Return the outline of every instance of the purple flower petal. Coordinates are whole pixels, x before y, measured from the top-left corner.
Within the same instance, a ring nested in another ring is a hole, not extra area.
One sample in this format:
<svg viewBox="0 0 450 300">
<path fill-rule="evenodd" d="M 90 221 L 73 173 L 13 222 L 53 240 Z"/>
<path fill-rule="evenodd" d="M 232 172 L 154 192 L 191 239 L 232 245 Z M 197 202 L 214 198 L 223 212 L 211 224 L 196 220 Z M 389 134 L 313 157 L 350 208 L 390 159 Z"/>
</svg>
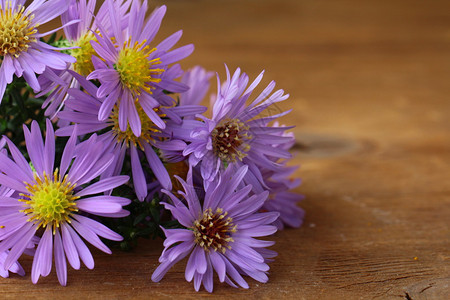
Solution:
<svg viewBox="0 0 450 300">
<path fill-rule="evenodd" d="M 145 26 L 142 31 L 140 38 L 141 40 L 145 40 L 146 39 L 148 44 L 154 38 L 160 27 L 160 25 L 165 14 L 167 10 L 165 4 L 154 11 L 148 20 Z"/>
<path fill-rule="evenodd" d="M 30 157 L 32 163 L 38 174 L 43 174 L 44 168 L 43 158 L 44 156 L 44 147 L 39 127 L 36 121 L 33 121 L 31 125 L 31 133 L 25 125 L 23 126 L 24 130 L 25 140 L 28 153 Z"/>
<path fill-rule="evenodd" d="M 188 249 L 183 255 L 179 255 L 177 259 L 173 261 L 166 261 L 160 264 L 153 273 L 151 277 L 152 282 L 159 282 L 164 276 L 171 267 L 184 258 L 185 258 L 191 249 L 192 248 L 188 248 Z"/>
<path fill-rule="evenodd" d="M 93 269 L 94 267 L 94 261 L 92 255 L 89 250 L 85 244 L 74 230 L 69 226 L 66 227 L 71 237 L 79 255 L 79 256 L 88 269 Z"/>
<path fill-rule="evenodd" d="M 130 127 L 133 133 L 138 138 L 141 134 L 141 129 L 142 131 L 141 125 L 141 121 L 139 116 L 135 105 L 132 99 L 133 98 L 125 98 L 127 107 L 128 114 L 127 118 L 130 125 Z"/>
<path fill-rule="evenodd" d="M 167 51 L 167 50 L 172 48 L 180 39 L 184 31 L 180 30 L 171 35 L 167 38 L 158 44 L 156 47 L 159 51 Z"/>
<path fill-rule="evenodd" d="M 99 213 L 114 213 L 118 212 L 122 209 L 121 205 L 115 202 L 109 201 L 103 201 L 101 202 L 89 199 L 81 199 L 76 202 L 77 206 L 80 210 L 94 214 Z"/>
<path fill-rule="evenodd" d="M 53 172 L 54 167 L 55 151 L 55 137 L 52 122 L 48 119 L 46 119 L 46 129 L 47 129 L 45 142 L 44 151 L 44 167 L 46 171 L 47 174 L 52 174 Z"/>
<path fill-rule="evenodd" d="M 74 156 L 75 146 L 77 138 L 77 126 L 76 124 L 71 135 L 68 141 L 67 142 L 62 155 L 60 166 L 60 174 L 65 174 Z"/>
<path fill-rule="evenodd" d="M 78 270 L 80 267 L 80 260 L 79 258 L 77 249 L 73 241 L 70 233 L 67 227 L 68 225 L 64 224 L 61 224 L 61 232 L 63 245 L 65 253 L 70 264 L 74 269 Z"/>
<path fill-rule="evenodd" d="M 108 254 L 111 254 L 111 250 L 102 242 L 94 232 L 82 224 L 76 221 L 72 221 L 71 225 L 72 225 L 77 232 L 87 241 L 100 250 Z"/>
<path fill-rule="evenodd" d="M 45 2 L 39 1 L 38 0 L 39 4 L 33 12 L 34 16 L 33 23 L 44 24 L 62 14 L 68 8 L 69 2 L 65 0 L 49 0 Z M 31 9 L 28 7 L 27 11 Z"/>
<path fill-rule="evenodd" d="M 203 275 L 205 274 L 201 274 L 196 272 L 194 275 L 194 289 L 198 292 L 202 282 L 203 278 Z"/>
<path fill-rule="evenodd" d="M 11 249 L 8 256 L 5 261 L 3 265 L 4 269 L 9 269 L 13 264 L 17 262 L 18 259 L 22 254 L 34 235 L 36 231 L 36 227 L 34 226 L 27 226 L 27 231 L 20 239 Z"/>
<path fill-rule="evenodd" d="M 32 182 L 33 178 L 31 174 L 29 174 L 28 170 L 26 168 L 24 173 L 21 167 L 20 167 L 10 159 L 8 158 L 6 154 L 2 153 L 0 153 L 0 172 L 2 172 L 7 175 L 20 182 Z M 20 152 L 15 154 L 20 154 L 21 156 Z M 31 173 L 31 169 L 30 172 Z"/>
<path fill-rule="evenodd" d="M 178 61 L 185 58 L 191 54 L 194 50 L 194 46 L 193 44 L 189 44 L 176 49 L 169 52 L 160 56 L 160 60 L 165 64 L 170 64 Z"/>
<path fill-rule="evenodd" d="M 142 202 L 147 195 L 147 185 L 145 177 L 136 147 L 131 145 L 130 149 L 131 163 L 133 180 L 133 184 L 137 195 L 139 200 Z"/>
<path fill-rule="evenodd" d="M 208 292 L 211 293 L 213 292 L 213 268 L 211 264 L 211 262 L 207 256 L 207 261 L 208 265 L 207 269 L 203 277 L 203 285 Z"/>
<path fill-rule="evenodd" d="M 2 62 L 1 66 L 0 71 L 4 77 L 4 79 L 8 84 L 12 82 L 14 71 L 13 61 L 9 55 L 5 55 Z M 2 97 L 3 99 L 3 95 L 2 93 Z"/>
<path fill-rule="evenodd" d="M 105 121 L 110 115 L 114 106 L 115 105 L 117 100 L 120 96 L 121 95 L 120 90 L 117 86 L 105 100 L 102 104 L 98 113 L 98 120 L 101 121 Z"/>
<path fill-rule="evenodd" d="M 25 186 L 22 182 L 16 180 L 6 175 L 2 174 L 0 174 L 0 185 L 3 185 L 10 188 L 23 193 L 27 193 L 28 192 Z"/>
<path fill-rule="evenodd" d="M 55 245 L 54 244 L 55 252 L 55 265 L 57 276 L 59 281 L 62 286 L 66 286 L 67 282 L 67 270 L 66 257 L 65 257 L 63 245 L 59 231 L 60 230 L 56 230 L 55 233 L 55 241 L 54 239 Z"/>
<path fill-rule="evenodd" d="M 101 180 L 83 189 L 79 192 L 74 195 L 76 196 L 83 196 L 100 193 L 103 192 L 110 190 L 124 184 L 129 180 L 128 176 L 123 175 L 121 176 L 117 176 L 104 179 Z"/>
<path fill-rule="evenodd" d="M 159 158 L 154 151 L 150 145 L 146 144 L 144 144 L 145 152 L 147 159 L 148 162 L 154 174 L 158 180 L 165 189 L 171 190 L 172 188 L 172 184 L 168 173 L 166 169 Z"/>
<path fill-rule="evenodd" d="M 79 221 L 82 225 L 87 227 L 96 234 L 104 238 L 106 238 L 110 240 L 118 241 L 122 241 L 123 237 L 120 235 L 116 233 L 102 224 L 96 221 L 86 217 L 79 215 L 74 215 L 74 218 Z"/>
<path fill-rule="evenodd" d="M 39 243 L 35 256 L 33 260 L 31 276 L 32 281 L 35 285 L 38 280 L 40 275 L 47 276 L 50 272 L 52 264 L 52 251 L 53 245 L 52 238 L 53 240 L 52 233 L 52 226 L 47 226 L 47 227 Z"/>
<path fill-rule="evenodd" d="M 219 281 L 222 282 L 224 282 L 226 274 L 226 266 L 223 259 L 222 260 L 222 256 L 215 251 L 211 251 L 209 254 L 209 255 L 212 265 L 216 271 L 219 277 Z"/>
</svg>

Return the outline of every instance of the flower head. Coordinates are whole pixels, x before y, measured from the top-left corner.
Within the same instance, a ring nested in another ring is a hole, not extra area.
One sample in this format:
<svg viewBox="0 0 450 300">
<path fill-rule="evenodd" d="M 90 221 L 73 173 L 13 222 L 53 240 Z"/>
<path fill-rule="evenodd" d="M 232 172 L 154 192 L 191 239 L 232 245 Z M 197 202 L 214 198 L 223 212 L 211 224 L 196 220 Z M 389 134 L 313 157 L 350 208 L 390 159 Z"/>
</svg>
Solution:
<svg viewBox="0 0 450 300">
<path fill-rule="evenodd" d="M 270 246 L 273 242 L 259 240 L 254 238 L 270 235 L 276 232 L 276 226 L 269 225 L 280 215 L 276 212 L 258 213 L 268 195 L 268 191 L 250 196 L 251 186 L 240 187 L 248 168 L 244 165 L 235 172 L 231 167 L 222 173 L 220 177 L 206 188 L 204 195 L 200 200 L 193 185 L 192 173 L 188 174 L 187 182 L 178 178 L 185 191 L 179 191 L 182 201 L 169 191 L 163 190 L 171 199 L 171 203 L 164 203 L 165 207 L 170 210 L 172 214 L 186 229 L 165 229 L 166 239 L 164 243 L 165 248 L 159 260 L 160 264 L 151 277 L 154 282 L 160 281 L 170 268 L 185 257 L 189 255 L 185 273 L 185 277 L 188 282 L 194 280 L 194 287 L 198 291 L 202 283 L 207 291 L 212 292 L 213 288 L 213 270 L 218 274 L 220 282 L 226 282 L 235 287 L 240 286 L 248 289 L 248 285 L 241 275 L 247 275 L 261 282 L 267 282 L 268 278 L 266 273 L 269 269 L 267 259 L 274 256 L 273 252 L 264 248 Z"/>
<path fill-rule="evenodd" d="M 279 90 L 271 94 L 275 86 L 273 80 L 254 101 L 247 105 L 247 101 L 262 78 L 263 72 L 247 87 L 249 78 L 245 73 L 241 74 L 238 68 L 231 78 L 227 68 L 227 80 L 221 85 L 218 77 L 218 91 L 213 108 L 213 115 L 211 119 L 200 116 L 204 121 L 202 125 L 197 127 L 191 134 L 190 143 L 183 152 L 184 156 L 189 156 L 189 162 L 194 166 L 200 163 L 202 177 L 209 182 L 213 181 L 221 169 L 230 166 L 236 170 L 243 165 L 249 165 L 249 171 L 245 177 L 244 182 L 253 186 L 254 191 L 260 193 L 267 187 L 261 174 L 260 168 L 265 168 L 276 171 L 282 168 L 278 160 L 290 157 L 289 151 L 276 146 L 288 142 L 290 137 L 280 136 L 280 133 L 291 127 L 279 127 L 267 125 L 272 121 L 288 112 L 278 112 L 264 116 L 260 114 L 276 103 L 287 99 L 289 95 L 284 95 L 284 90 Z"/>
<path fill-rule="evenodd" d="M 188 45 L 174 50 L 170 50 L 181 37 L 181 31 L 174 34 L 155 46 L 151 46 L 151 42 L 157 33 L 166 10 L 165 6 L 156 9 L 146 21 L 144 21 L 147 9 L 147 1 L 142 2 L 137 0 L 132 2 L 128 20 L 128 26 L 123 30 L 119 25 L 122 17 L 117 6 L 112 0 L 108 0 L 109 18 L 111 22 L 112 39 L 105 28 L 99 26 L 100 34 L 96 34 L 97 42 L 91 41 L 92 45 L 100 58 L 93 58 L 95 70 L 86 78 L 99 80 L 101 84 L 97 94 L 99 98 L 107 96 L 102 104 L 98 117 L 100 121 L 107 119 L 117 104 L 121 130 L 125 131 L 129 123 L 135 135 L 139 136 L 141 132 L 141 122 L 137 115 L 138 106 L 149 108 L 144 111 L 157 126 L 163 126 L 159 116 L 149 111 L 160 106 L 172 106 L 175 102 L 169 97 L 164 97 L 162 91 L 181 92 L 188 90 L 187 86 L 173 80 L 183 74 L 179 71 L 179 65 L 169 69 L 169 65 L 186 57 L 192 53 L 194 45 Z"/>
<path fill-rule="evenodd" d="M 0 102 L 4 94 L 7 84 L 11 83 L 14 74 L 18 77 L 24 77 L 27 82 L 35 91 L 39 91 L 41 87 L 36 77 L 36 74 L 42 74 L 47 66 L 61 71 L 66 68 L 67 63 L 74 62 L 74 58 L 68 55 L 54 51 L 59 49 L 43 43 L 39 39 L 52 32 L 46 33 L 39 33 L 38 29 L 40 25 L 44 24 L 58 16 L 66 10 L 68 6 L 67 1 L 63 0 L 33 1 L 28 7 L 24 7 L 24 1 L 19 1 L 3 0 L 0 4 L 0 56 L 1 60 L 0 75 Z"/>
<path fill-rule="evenodd" d="M 0 153 L 0 184 L 18 192 L 0 199 L 0 208 L 9 210 L 7 214 L 0 214 L 0 252 L 9 251 L 4 263 L 6 270 L 14 265 L 39 232 L 43 232 L 34 256 L 31 275 L 33 283 L 37 282 L 40 275 L 46 276 L 51 272 L 53 251 L 58 279 L 62 285 L 66 284 L 67 276 L 66 258 L 74 269 L 80 269 L 80 258 L 88 268 L 92 269 L 94 265 L 93 258 L 81 237 L 99 249 L 107 253 L 112 253 L 98 236 L 113 240 L 122 240 L 121 236 L 86 215 L 90 214 L 109 217 L 121 217 L 129 214 L 121 207 L 130 203 L 129 199 L 101 194 L 123 184 L 128 180 L 128 176 L 116 176 L 105 178 L 89 185 L 92 180 L 97 178 L 112 162 L 114 158 L 113 154 L 103 152 L 104 145 L 95 136 L 76 146 L 76 131 L 69 139 L 64 150 L 59 168 L 54 166 L 55 154 L 55 137 L 51 123 L 48 119 L 45 142 L 43 142 L 37 122 L 33 121 L 31 125 L 31 132 L 24 126 L 25 139 L 31 166 L 12 142 L 6 139 L 12 159 L 4 153 Z"/>
</svg>

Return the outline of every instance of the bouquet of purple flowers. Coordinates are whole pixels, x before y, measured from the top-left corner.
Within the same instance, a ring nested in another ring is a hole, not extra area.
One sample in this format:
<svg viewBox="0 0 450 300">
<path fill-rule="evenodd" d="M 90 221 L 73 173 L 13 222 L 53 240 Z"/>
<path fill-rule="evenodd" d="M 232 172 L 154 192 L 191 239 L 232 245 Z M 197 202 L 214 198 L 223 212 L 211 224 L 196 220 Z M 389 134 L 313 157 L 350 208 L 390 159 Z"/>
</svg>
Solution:
<svg viewBox="0 0 450 300">
<path fill-rule="evenodd" d="M 207 94 L 213 74 L 197 66 L 185 72 L 178 63 L 194 51 L 193 44 L 175 47 L 183 32 L 177 31 L 159 43 L 154 42 L 166 10 L 165 6 L 157 8 L 147 17 L 147 0 L 106 0 L 97 11 L 95 0 L 35 0 L 25 7 L 25 0 L 0 0 L 0 100 L 0 276 L 7 277 L 12 272 L 24 275 L 24 270 L 18 261 L 22 254 L 34 256 L 31 271 L 32 283 L 51 272 L 53 260 L 60 285 L 67 284 L 67 262 L 76 270 L 83 263 L 89 269 L 94 268 L 94 260 L 87 243 L 109 254 L 112 247 L 128 249 L 141 237 L 164 237 L 164 249 L 151 279 L 159 282 L 174 264 L 187 257 L 185 277 L 198 290 L 202 284 L 207 291 L 212 292 L 214 271 L 221 281 L 235 287 L 249 288 L 244 275 L 265 283 L 268 279 L 269 263 L 277 254 L 268 248 L 275 242 L 259 239 L 273 234 L 286 226 L 297 227 L 301 225 L 304 211 L 296 205 L 302 197 L 290 191 L 301 183 L 289 177 L 296 168 L 287 165 L 294 139 L 289 126 L 280 125 L 276 119 L 290 112 L 275 110 L 277 103 L 290 97 L 281 90 L 276 90 L 273 80 L 258 94 L 253 93 L 263 77 L 263 72 L 252 81 L 238 68 L 232 75 L 226 66 L 226 80 L 217 77 L 217 91 L 211 98 L 212 113 L 206 115 L 207 108 L 200 104 Z M 60 17 L 62 26 L 47 32 L 40 32 L 40 25 Z"/>
</svg>

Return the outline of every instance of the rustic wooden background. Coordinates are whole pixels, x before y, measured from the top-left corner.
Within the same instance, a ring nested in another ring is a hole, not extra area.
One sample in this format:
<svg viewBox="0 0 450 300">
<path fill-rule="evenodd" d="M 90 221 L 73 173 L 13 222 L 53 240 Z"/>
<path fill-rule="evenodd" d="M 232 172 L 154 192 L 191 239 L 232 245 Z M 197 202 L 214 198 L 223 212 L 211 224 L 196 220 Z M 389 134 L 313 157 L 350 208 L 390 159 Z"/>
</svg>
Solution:
<svg viewBox="0 0 450 300">
<path fill-rule="evenodd" d="M 170 0 L 164 1 L 150 1 L 152 6 L 167 4 L 168 10 L 159 39 L 179 29 L 184 28 L 183 43 L 195 42 L 196 52 L 182 64 L 186 68 L 199 64 L 224 76 L 224 61 L 233 69 L 239 66 L 253 77 L 265 68 L 265 84 L 274 78 L 292 97 L 277 109 L 295 108 L 283 121 L 287 124 L 296 124 L 297 142 L 293 164 L 302 164 L 297 174 L 305 181 L 298 191 L 307 197 L 301 205 L 307 212 L 303 228 L 286 230 L 275 234 L 276 245 L 272 248 L 280 254 L 271 266 L 269 284 L 260 284 L 250 280 L 250 290 L 239 290 L 216 283 L 214 295 L 219 298 L 354 299 L 448 299 L 450 276 L 449 228 L 450 210 L 450 2 L 412 0 L 384 1 L 214 0 Z M 204 290 L 198 293 L 184 279 L 184 264 L 180 263 L 159 283 L 151 282 L 150 277 L 162 249 L 161 240 L 142 241 L 138 249 L 129 253 L 117 252 L 109 256 L 94 250 L 96 265 L 94 270 L 69 271 L 69 284 L 64 288 L 59 286 L 54 272 L 35 285 L 31 284 L 29 273 L 23 278 L 16 276 L 0 280 L 0 297 L 73 298 L 196 298 L 209 296 Z M 31 270 L 31 259 L 23 259 L 24 269 Z"/>
</svg>

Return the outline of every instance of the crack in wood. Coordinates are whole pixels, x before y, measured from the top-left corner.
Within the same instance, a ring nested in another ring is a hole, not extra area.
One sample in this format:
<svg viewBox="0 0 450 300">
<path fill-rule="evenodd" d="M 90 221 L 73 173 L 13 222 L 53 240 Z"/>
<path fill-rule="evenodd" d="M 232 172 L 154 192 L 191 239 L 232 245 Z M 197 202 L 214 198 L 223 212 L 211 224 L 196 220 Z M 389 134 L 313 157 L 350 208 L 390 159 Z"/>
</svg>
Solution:
<svg viewBox="0 0 450 300">
<path fill-rule="evenodd" d="M 431 284 L 420 291 L 419 293 L 422 293 L 426 290 L 430 288 L 432 288 L 434 283 L 431 283 Z"/>
<path fill-rule="evenodd" d="M 410 278 L 417 277 L 419 276 L 410 275 L 412 276 L 404 276 L 400 277 L 392 278 L 381 280 L 377 280 L 362 282 L 354 283 L 343 286 L 337 287 L 337 289 L 343 289 L 354 286 L 361 285 L 379 283 L 384 283 L 386 282 L 400 280 Z"/>
</svg>

